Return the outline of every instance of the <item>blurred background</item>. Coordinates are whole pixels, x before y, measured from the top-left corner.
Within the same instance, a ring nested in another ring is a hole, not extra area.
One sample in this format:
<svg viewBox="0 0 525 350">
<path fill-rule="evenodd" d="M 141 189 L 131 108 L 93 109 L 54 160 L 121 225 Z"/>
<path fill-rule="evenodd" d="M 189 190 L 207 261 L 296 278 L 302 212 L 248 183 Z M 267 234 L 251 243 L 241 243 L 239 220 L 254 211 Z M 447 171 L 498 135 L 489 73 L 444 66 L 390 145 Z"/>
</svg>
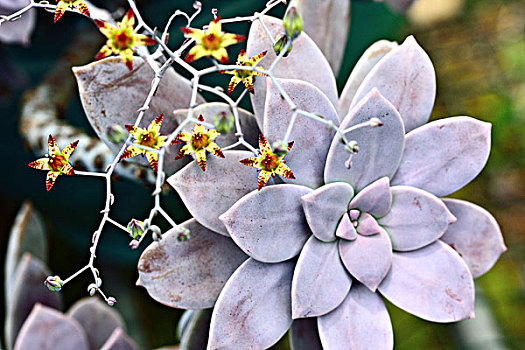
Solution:
<svg viewBox="0 0 525 350">
<path fill-rule="evenodd" d="M 401 42 L 409 34 L 413 34 L 432 59 L 437 74 L 438 92 L 432 119 L 456 115 L 470 115 L 493 124 L 492 153 L 486 168 L 474 181 L 453 196 L 471 201 L 489 210 L 500 224 L 508 249 L 491 271 L 477 280 L 477 319 L 450 325 L 433 324 L 416 318 L 389 305 L 394 328 L 396 349 L 525 349 L 525 4 L 525 0 L 419 0 L 404 14 L 381 2 L 353 0 L 351 4 L 351 23 L 342 66 L 337 81 L 340 92 L 359 55 L 372 43 L 382 38 Z M 0 195 L 0 267 L 2 271 L 9 233 L 15 216 L 23 201 L 29 199 L 44 218 L 49 241 L 49 265 L 54 274 L 66 277 L 87 263 L 92 234 L 99 223 L 105 192 L 104 183 L 97 178 L 61 177 L 51 192 L 45 192 L 44 173 L 30 169 L 26 164 L 39 157 L 28 150 L 19 132 L 19 115 L 24 92 L 37 86 L 63 56 L 70 44 L 88 36 L 100 41 L 92 48 L 86 48 L 86 58 L 79 65 L 90 62 L 103 41 L 93 23 L 75 15 L 66 15 L 56 24 L 52 24 L 52 15 L 40 9 L 30 44 L 24 46 L 0 44 L 0 114 L 3 125 L 1 144 L 3 150 Z M 142 347 L 148 349 L 176 343 L 175 328 L 182 311 L 168 308 L 153 301 L 144 289 L 134 286 L 137 278 L 136 264 L 143 247 L 133 252 L 128 247 L 129 237 L 108 225 L 99 246 L 97 265 L 103 277 L 105 290 L 118 297 L 118 309 L 126 320 L 129 335 Z M 132 181 L 120 180 L 115 184 L 116 204 L 112 209 L 113 216 L 122 223 L 146 216 L 152 203 L 151 189 Z M 222 17 L 251 14 L 264 8 L 264 0 L 204 1 L 203 13 L 194 24 L 201 26 L 209 22 L 211 7 L 217 7 Z M 137 1 L 148 23 L 161 27 L 177 7 L 192 13 L 192 1 L 158 0 L 154 2 Z M 64 119 L 91 135 L 95 135 L 86 119 L 75 87 L 63 110 Z M 68 284 L 62 294 L 66 308 L 87 293 L 88 274 Z M 164 196 L 164 206 L 178 223 L 189 217 L 177 195 L 173 191 Z M 128 8 L 119 1 L 93 2 L 117 12 Z M 170 44 L 175 45 L 183 38 L 178 29 L 183 21 L 172 26 Z M 227 86 L 227 81 L 223 76 L 208 79 L 207 84 Z M 247 33 L 247 23 L 228 27 L 230 32 Z M 270 13 L 282 18 L 285 7 L 281 5 Z M 276 347 L 285 349 L 287 340 L 283 339 Z M 68 70 L 63 72 L 73 81 L 73 74 Z"/>
</svg>

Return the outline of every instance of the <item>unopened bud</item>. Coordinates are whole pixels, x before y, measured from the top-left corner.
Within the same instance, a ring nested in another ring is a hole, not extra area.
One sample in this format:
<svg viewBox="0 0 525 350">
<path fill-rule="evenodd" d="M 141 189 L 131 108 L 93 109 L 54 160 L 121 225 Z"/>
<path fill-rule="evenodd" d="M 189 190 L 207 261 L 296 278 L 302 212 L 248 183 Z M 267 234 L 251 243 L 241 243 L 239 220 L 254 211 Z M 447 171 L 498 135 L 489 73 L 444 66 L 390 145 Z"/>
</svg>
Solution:
<svg viewBox="0 0 525 350">
<path fill-rule="evenodd" d="M 287 36 L 283 34 L 279 34 L 276 39 L 276 41 L 273 47 L 276 54 L 278 56 L 281 52 L 286 46 L 289 40 Z M 290 41 L 290 44 L 287 50 L 284 54 L 283 57 L 287 57 L 291 51 L 292 49 L 292 44 Z"/>
<path fill-rule="evenodd" d="M 296 7 L 292 6 L 287 11 L 283 19 L 283 26 L 286 33 L 293 41 L 297 36 L 301 34 L 303 27 L 303 21 L 300 14 L 297 10 Z"/>
<path fill-rule="evenodd" d="M 158 241 L 161 240 L 162 236 L 161 234 L 161 230 L 158 226 L 154 225 L 151 225 L 149 229 L 152 231 L 152 238 L 154 241 Z"/>
<path fill-rule="evenodd" d="M 144 223 L 141 221 L 134 219 L 133 219 L 128 223 L 127 227 L 127 231 L 129 232 L 131 239 L 132 237 L 135 241 L 136 240 L 141 237 L 144 233 Z"/>
<path fill-rule="evenodd" d="M 214 117 L 214 125 L 216 130 L 222 134 L 226 134 L 230 133 L 233 129 L 234 125 L 234 116 L 231 114 L 224 111 L 223 111 L 219 113 Z"/>
<path fill-rule="evenodd" d="M 107 304 L 110 306 L 114 306 L 117 302 L 117 300 L 113 297 L 108 297 L 107 300 Z"/>
<path fill-rule="evenodd" d="M 140 243 L 139 242 L 138 240 L 134 239 L 130 241 L 129 246 L 133 250 L 138 248 Z"/>
<path fill-rule="evenodd" d="M 183 242 L 189 240 L 190 238 L 190 230 L 184 227 L 180 226 L 177 229 L 177 239 L 179 242 Z"/>
<path fill-rule="evenodd" d="M 371 127 L 376 128 L 374 127 L 379 127 L 383 125 L 383 122 L 379 119 L 375 117 L 373 118 L 371 118 L 369 122 Z"/>
<path fill-rule="evenodd" d="M 59 276 L 48 276 L 44 282 L 44 283 L 48 288 L 49 290 L 53 291 L 57 291 L 57 292 L 61 290 L 63 286 L 63 282 L 60 278 Z"/>
<path fill-rule="evenodd" d="M 346 145 L 345 146 L 345 151 L 348 153 L 358 153 L 359 151 L 359 147 L 356 141 L 352 140 Z"/>
<path fill-rule="evenodd" d="M 94 296 L 95 292 L 96 294 L 97 288 L 96 284 L 93 283 L 88 286 L 87 290 L 90 296 Z"/>
<path fill-rule="evenodd" d="M 273 152 L 276 156 L 281 157 L 287 154 L 289 149 L 289 144 L 283 141 L 277 141 L 273 143 L 272 148 Z"/>
<path fill-rule="evenodd" d="M 127 135 L 125 129 L 121 126 L 117 124 L 113 124 L 115 125 L 112 125 L 107 128 L 106 135 L 109 141 L 116 144 L 119 144 L 123 142 Z"/>
<path fill-rule="evenodd" d="M 198 10 L 199 9 L 203 6 L 202 5 L 200 1 L 195 1 L 193 4 L 193 8 Z"/>
</svg>

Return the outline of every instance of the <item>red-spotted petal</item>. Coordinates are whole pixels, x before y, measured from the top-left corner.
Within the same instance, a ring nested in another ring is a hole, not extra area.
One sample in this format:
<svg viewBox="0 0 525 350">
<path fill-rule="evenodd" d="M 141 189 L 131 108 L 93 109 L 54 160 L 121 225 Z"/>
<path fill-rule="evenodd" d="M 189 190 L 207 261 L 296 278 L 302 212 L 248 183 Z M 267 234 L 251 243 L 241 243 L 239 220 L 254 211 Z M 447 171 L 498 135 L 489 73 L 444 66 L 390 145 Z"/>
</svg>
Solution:
<svg viewBox="0 0 525 350">
<path fill-rule="evenodd" d="M 68 7 L 68 5 L 64 2 L 62 0 L 57 4 L 54 17 L 54 21 L 55 23 L 61 18 Z"/>
<path fill-rule="evenodd" d="M 60 152 L 60 150 L 55 140 L 52 135 L 49 135 L 48 140 L 48 151 L 49 155 L 53 155 L 61 153 Z"/>
<path fill-rule="evenodd" d="M 66 146 L 62 152 L 67 161 L 67 158 L 68 160 L 70 156 L 77 146 L 79 142 L 78 140 L 77 140 Z"/>
<path fill-rule="evenodd" d="M 61 171 L 66 175 L 75 175 L 73 167 L 68 163 L 66 164 L 65 164 Z"/>
<path fill-rule="evenodd" d="M 47 175 L 46 182 L 46 190 L 49 191 L 50 191 L 54 184 L 59 174 L 56 172 L 49 171 Z"/>
<path fill-rule="evenodd" d="M 40 158 L 28 164 L 30 167 L 41 170 L 49 170 L 48 164 L 49 160 L 48 158 Z"/>
<path fill-rule="evenodd" d="M 88 17 L 90 17 L 90 13 L 88 8 L 86 4 L 83 0 L 77 0 L 73 2 L 73 6 L 78 9 L 81 13 Z"/>
</svg>

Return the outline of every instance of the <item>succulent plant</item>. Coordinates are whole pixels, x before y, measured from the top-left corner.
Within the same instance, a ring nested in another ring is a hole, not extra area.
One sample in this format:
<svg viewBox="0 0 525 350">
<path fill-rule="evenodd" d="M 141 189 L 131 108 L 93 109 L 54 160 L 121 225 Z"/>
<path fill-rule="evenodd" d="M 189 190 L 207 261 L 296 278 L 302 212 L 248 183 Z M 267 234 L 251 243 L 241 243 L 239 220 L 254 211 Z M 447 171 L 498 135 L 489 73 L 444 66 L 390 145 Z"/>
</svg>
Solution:
<svg viewBox="0 0 525 350">
<path fill-rule="evenodd" d="M 170 306 L 193 309 L 213 308 L 208 348 L 267 348 L 274 344 L 291 328 L 291 346 L 299 349 L 388 348 L 393 347 L 393 330 L 382 297 L 408 312 L 433 322 L 454 322 L 474 316 L 474 278 L 487 272 L 506 248 L 496 221 L 486 210 L 465 201 L 443 198 L 469 183 L 484 167 L 490 151 L 490 124 L 468 117 L 453 117 L 426 123 L 433 106 L 436 88 L 432 62 L 412 36 L 401 45 L 380 41 L 367 50 L 354 69 L 341 96 L 337 96 L 335 81 L 327 62 L 309 37 L 303 33 L 294 42 L 294 49 L 275 73 L 277 78 L 256 80 L 252 101 L 259 127 L 270 142 L 279 142 L 293 115 L 275 82 L 288 94 L 298 108 L 309 111 L 338 126 L 346 138 L 356 142 L 345 144 L 328 123 L 320 125 L 306 118 L 296 120 L 288 139 L 295 141 L 294 147 L 286 155 L 286 162 L 296 176 L 256 190 L 257 174 L 252 168 L 237 165 L 250 153 L 242 151 L 224 151 L 225 159 L 210 159 L 206 172 L 202 172 L 194 161 L 168 179 L 194 218 L 183 224 L 191 233 L 191 240 L 179 243 L 175 229 L 145 250 L 139 262 L 139 281 L 155 299 Z M 269 45 L 260 24 L 255 21 L 248 37 L 247 54 L 252 55 Z M 273 36 L 283 27 L 280 21 L 266 16 L 263 21 Z M 310 342 L 304 339 L 304 333 L 311 336 Z"/>
</svg>

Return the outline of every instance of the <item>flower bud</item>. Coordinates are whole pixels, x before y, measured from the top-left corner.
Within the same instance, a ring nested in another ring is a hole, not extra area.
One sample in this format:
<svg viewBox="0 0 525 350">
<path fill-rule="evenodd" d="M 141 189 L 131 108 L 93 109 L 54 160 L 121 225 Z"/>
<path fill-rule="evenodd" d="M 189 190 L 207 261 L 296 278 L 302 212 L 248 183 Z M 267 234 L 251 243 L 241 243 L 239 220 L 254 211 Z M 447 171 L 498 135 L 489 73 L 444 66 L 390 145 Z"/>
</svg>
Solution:
<svg viewBox="0 0 525 350">
<path fill-rule="evenodd" d="M 94 296 L 95 292 L 96 294 L 97 288 L 96 284 L 93 283 L 88 286 L 87 290 L 90 296 Z"/>
<path fill-rule="evenodd" d="M 138 240 L 134 239 L 130 241 L 129 246 L 133 250 L 138 248 L 139 244 L 140 244 Z"/>
<path fill-rule="evenodd" d="M 125 129 L 121 126 L 117 124 L 115 124 L 108 127 L 106 133 L 108 140 L 112 142 L 112 143 L 119 144 L 123 142 L 127 135 Z"/>
<path fill-rule="evenodd" d="M 293 41 L 297 36 L 301 34 L 303 27 L 303 21 L 300 14 L 295 7 L 291 6 L 287 11 L 283 19 L 283 26 L 286 33 Z"/>
<path fill-rule="evenodd" d="M 222 111 L 214 117 L 214 125 L 216 130 L 222 134 L 226 134 L 230 133 L 233 129 L 234 125 L 234 116 L 231 114 L 224 111 Z"/>
<path fill-rule="evenodd" d="M 177 229 L 177 239 L 179 242 L 183 242 L 189 240 L 190 238 L 190 230 L 184 227 L 180 226 Z"/>
<path fill-rule="evenodd" d="M 162 239 L 161 230 L 158 226 L 154 225 L 151 225 L 149 229 L 150 230 L 152 231 L 152 238 L 154 241 L 158 241 Z"/>
<path fill-rule="evenodd" d="M 48 288 L 49 290 L 53 291 L 57 291 L 57 292 L 61 290 L 63 286 L 63 282 L 60 278 L 59 276 L 48 276 L 44 282 L 44 283 Z"/>
<path fill-rule="evenodd" d="M 375 117 L 373 118 L 371 118 L 369 122 L 371 127 L 373 128 L 382 126 L 383 124 L 383 122 L 379 119 Z"/>
<path fill-rule="evenodd" d="M 276 54 L 278 56 L 281 52 L 286 46 L 289 40 L 287 36 L 283 34 L 279 34 L 276 39 L 276 41 L 273 47 Z M 286 52 L 283 56 L 283 57 L 287 57 L 291 51 L 292 49 L 292 44 L 290 41 L 290 44 Z"/>
<path fill-rule="evenodd" d="M 114 306 L 117 302 L 117 300 L 113 297 L 108 297 L 107 300 L 107 304 L 110 306 Z"/>
<path fill-rule="evenodd" d="M 286 142 L 282 141 L 275 141 L 272 146 L 273 152 L 276 156 L 281 157 L 287 154 L 289 149 L 289 145 Z"/>
<path fill-rule="evenodd" d="M 356 141 L 352 140 L 345 146 L 345 151 L 349 153 L 358 153 L 359 151 L 359 147 Z"/>
<path fill-rule="evenodd" d="M 127 227 L 127 231 L 129 232 L 131 239 L 132 237 L 135 241 L 136 240 L 141 237 L 144 233 L 144 223 L 141 221 L 134 219 L 133 219 L 128 223 Z"/>
</svg>

